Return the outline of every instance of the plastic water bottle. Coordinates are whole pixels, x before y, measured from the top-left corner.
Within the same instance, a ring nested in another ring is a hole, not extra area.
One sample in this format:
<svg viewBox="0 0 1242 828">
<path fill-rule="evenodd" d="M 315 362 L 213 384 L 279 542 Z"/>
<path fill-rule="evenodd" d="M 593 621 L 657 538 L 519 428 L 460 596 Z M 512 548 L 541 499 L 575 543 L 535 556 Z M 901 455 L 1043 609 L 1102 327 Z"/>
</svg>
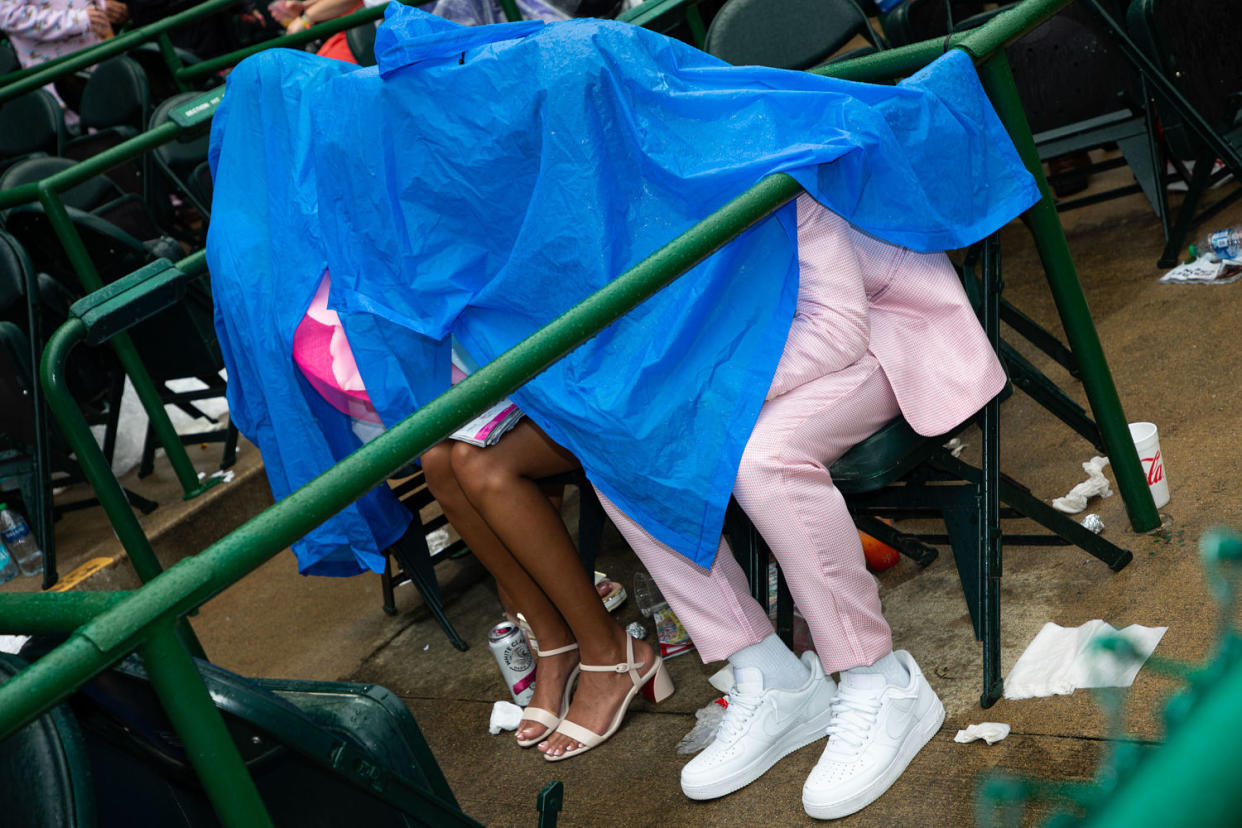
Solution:
<svg viewBox="0 0 1242 828">
<path fill-rule="evenodd" d="M 23 517 L 14 510 L 8 508 L 6 503 L 0 503 L 0 537 L 5 547 L 16 561 L 23 575 L 34 576 L 43 572 L 43 554 Z"/>
<path fill-rule="evenodd" d="M 1207 255 L 1214 261 L 1219 261 L 1224 259 L 1237 260 L 1242 259 L 1242 225 L 1234 225 L 1208 234 L 1201 238 L 1195 244 L 1189 245 L 1188 252 L 1192 262 L 1203 255 Z"/>
<path fill-rule="evenodd" d="M 7 549 L 0 545 L 0 586 L 14 578 L 19 574 L 19 570 Z"/>
</svg>

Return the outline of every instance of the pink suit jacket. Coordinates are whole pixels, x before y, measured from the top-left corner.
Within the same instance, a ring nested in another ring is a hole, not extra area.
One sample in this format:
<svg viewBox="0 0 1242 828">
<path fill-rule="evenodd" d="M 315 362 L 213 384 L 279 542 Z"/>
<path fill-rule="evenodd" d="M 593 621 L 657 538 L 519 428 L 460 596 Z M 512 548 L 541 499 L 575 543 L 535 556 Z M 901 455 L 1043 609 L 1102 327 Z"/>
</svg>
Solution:
<svg viewBox="0 0 1242 828">
<path fill-rule="evenodd" d="M 916 432 L 925 436 L 944 434 L 974 414 L 1003 388 L 1007 377 L 981 326 L 952 265 L 943 253 L 920 253 L 884 242 L 853 227 L 804 194 L 798 201 L 798 237 L 807 254 L 801 257 L 798 311 L 791 328 L 790 341 L 799 345 L 785 350 L 769 395 L 769 399 L 802 382 L 840 368 L 861 354 L 850 357 L 852 339 L 875 356 L 892 387 L 902 414 Z M 863 297 L 842 273 L 861 274 Z"/>
</svg>

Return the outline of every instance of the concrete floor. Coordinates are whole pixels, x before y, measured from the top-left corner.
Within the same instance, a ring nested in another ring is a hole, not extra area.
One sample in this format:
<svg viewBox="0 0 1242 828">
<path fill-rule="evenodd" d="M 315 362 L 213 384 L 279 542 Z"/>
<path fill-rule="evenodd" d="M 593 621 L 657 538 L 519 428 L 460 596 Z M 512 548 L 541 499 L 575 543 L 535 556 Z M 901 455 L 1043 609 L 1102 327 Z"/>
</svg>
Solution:
<svg viewBox="0 0 1242 828">
<path fill-rule="evenodd" d="M 454 651 L 409 586 L 398 590 L 399 615 L 382 614 L 377 575 L 343 580 L 299 578 L 291 554 L 282 553 L 204 608 L 193 622 L 213 660 L 242 674 L 377 682 L 398 693 L 414 712 L 465 812 L 488 825 L 533 825 L 536 792 L 551 779 L 567 785 L 562 825 L 727 825 L 811 823 L 800 810 L 800 787 L 823 743 L 803 749 L 779 764 L 762 782 L 714 803 L 691 803 L 679 793 L 677 743 L 693 724 L 693 713 L 717 695 L 705 680 L 719 665 L 703 665 L 691 654 L 670 662 L 678 693 L 658 708 L 639 701 L 618 736 L 588 756 L 552 766 L 486 729 L 491 704 L 507 696 L 486 643 L 486 629 L 502 615 L 492 585 L 472 560 L 452 561 L 438 568 L 450 618 L 472 647 L 466 652 Z M 1098 617 L 1115 624 L 1169 625 L 1157 654 L 1186 662 L 1206 658 L 1217 639 L 1217 615 L 1196 557 L 1196 541 L 1203 529 L 1216 524 L 1242 525 L 1242 499 L 1237 493 L 1239 420 L 1232 345 L 1242 286 L 1165 286 L 1157 284 L 1161 231 L 1149 207 L 1137 195 L 1064 215 L 1067 234 L 1126 413 L 1158 424 L 1172 493 L 1163 532 L 1139 537 L 1128 530 L 1119 496 L 1091 503 L 1106 523 L 1105 536 L 1134 552 L 1134 563 L 1117 575 L 1076 548 L 1007 548 L 1002 593 L 1003 670 L 1007 671 L 1045 621 L 1074 626 Z M 947 706 L 948 721 L 888 794 L 844 825 L 957 826 L 973 823 L 976 794 L 985 774 L 999 770 L 1057 780 L 1090 779 L 1113 739 L 1161 740 L 1160 710 L 1174 685 L 1145 668 L 1126 697 L 1124 733 L 1112 730 L 1091 694 L 999 703 L 985 712 L 978 707 L 981 658 L 948 554 L 922 571 L 906 560 L 880 576 L 881 593 L 898 645 L 914 652 Z M 166 469 L 132 486 L 166 504 L 147 520 L 167 561 L 194 552 L 270 502 L 253 447 L 245 446 L 238 477 L 205 500 L 181 504 Z M 1047 501 L 1082 480 L 1080 465 L 1094 454 L 1090 446 L 1020 393 L 1002 406 L 1002 468 Z M 104 557 L 114 562 L 82 582 L 81 589 L 130 586 L 132 578 L 95 510 L 73 513 L 56 527 L 67 572 L 77 563 Z M 1056 331 L 1055 312 L 1025 230 L 1016 224 L 1003 232 L 1006 297 Z M 598 566 L 629 585 L 637 563 L 610 526 Z M 984 720 L 1010 723 L 1012 735 L 996 746 L 954 744 L 955 730 Z M 1242 205 L 1233 205 L 1212 226 L 1242 222 Z M 632 599 L 616 613 L 622 624 L 640 617 Z M 1066 379 L 1044 359 L 1036 360 L 1056 380 Z M 1032 805 L 1030 823 L 1054 805 Z M 2 589 L 33 588 L 29 579 Z"/>
</svg>

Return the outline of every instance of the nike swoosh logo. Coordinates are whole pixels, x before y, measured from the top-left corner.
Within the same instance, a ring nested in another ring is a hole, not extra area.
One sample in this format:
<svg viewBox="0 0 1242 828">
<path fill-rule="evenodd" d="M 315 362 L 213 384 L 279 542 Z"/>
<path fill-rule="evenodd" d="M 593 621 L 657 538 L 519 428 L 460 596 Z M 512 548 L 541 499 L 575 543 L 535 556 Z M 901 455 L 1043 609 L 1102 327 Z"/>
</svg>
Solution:
<svg viewBox="0 0 1242 828">
<path fill-rule="evenodd" d="M 775 715 L 764 717 L 764 733 L 771 738 L 777 738 L 785 733 L 794 719 L 798 717 L 802 711 L 797 707 L 792 707 L 782 712 L 778 706 L 774 705 Z"/>
<path fill-rule="evenodd" d="M 887 718 L 886 725 L 888 736 L 895 740 L 902 739 L 909 730 L 913 718 L 912 714 L 915 702 L 914 698 L 901 698 L 892 701 L 890 714 Z"/>
</svg>

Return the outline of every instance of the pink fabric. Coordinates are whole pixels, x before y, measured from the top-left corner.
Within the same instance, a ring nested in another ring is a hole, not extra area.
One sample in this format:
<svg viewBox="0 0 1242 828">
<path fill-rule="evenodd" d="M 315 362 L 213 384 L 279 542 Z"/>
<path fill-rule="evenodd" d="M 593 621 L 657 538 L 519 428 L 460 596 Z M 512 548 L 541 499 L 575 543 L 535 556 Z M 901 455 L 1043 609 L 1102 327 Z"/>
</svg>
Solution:
<svg viewBox="0 0 1242 828">
<path fill-rule="evenodd" d="M 891 632 L 882 615 L 876 580 L 866 570 L 861 544 L 840 493 L 832 483 L 827 466 L 900 412 L 923 434 L 943 433 L 973 414 L 1004 385 L 1004 374 L 948 261 L 942 254 L 919 254 L 869 238 L 804 196 L 798 201 L 800 278 L 797 312 L 769 394 L 743 455 L 734 493 L 781 563 L 796 604 L 805 616 L 820 659 L 829 672 L 871 663 L 891 650 Z M 646 566 L 707 661 L 719 660 L 771 633 L 764 609 L 750 597 L 742 572 L 723 541 L 712 569 L 702 570 L 654 540 L 602 497 L 603 506 Z"/>
<path fill-rule="evenodd" d="M 330 285 L 330 276 L 326 270 L 315 295 L 304 317 L 295 331 L 293 343 L 293 359 L 314 388 L 337 409 L 353 418 L 375 423 L 381 422 L 368 396 L 338 315 L 327 307 Z"/>
<path fill-rule="evenodd" d="M 330 273 L 325 270 L 324 275 L 305 315 L 295 331 L 293 343 L 293 357 L 296 364 L 315 390 L 337 409 L 353 418 L 374 423 L 382 423 L 368 395 L 338 314 L 327 306 L 330 289 Z M 465 373 L 454 364 L 451 368 L 451 383 L 455 384 L 465 377 Z"/>
</svg>

